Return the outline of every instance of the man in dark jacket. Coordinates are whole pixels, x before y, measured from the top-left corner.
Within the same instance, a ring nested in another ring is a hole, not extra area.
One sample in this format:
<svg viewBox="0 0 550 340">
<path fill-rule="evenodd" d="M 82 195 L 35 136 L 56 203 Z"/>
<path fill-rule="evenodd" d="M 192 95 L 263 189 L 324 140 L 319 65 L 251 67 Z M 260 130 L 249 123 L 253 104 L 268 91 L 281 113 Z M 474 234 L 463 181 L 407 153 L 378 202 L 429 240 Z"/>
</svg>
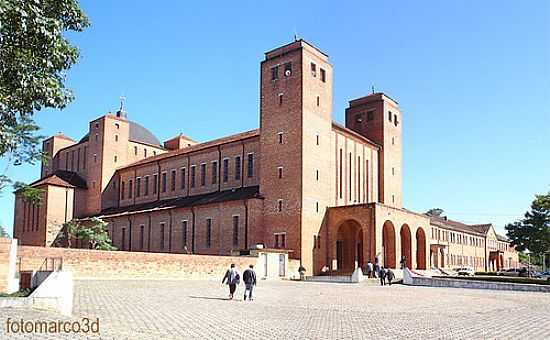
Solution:
<svg viewBox="0 0 550 340">
<path fill-rule="evenodd" d="M 244 271 L 243 276 L 243 282 L 245 283 L 244 300 L 246 301 L 247 296 L 246 295 L 247 290 L 249 293 L 249 301 L 253 301 L 252 294 L 253 288 L 256 284 L 256 275 L 253 269 L 253 265 L 250 265 L 249 268 Z"/>
<path fill-rule="evenodd" d="M 387 276 L 387 280 L 389 285 L 391 286 L 392 282 L 392 281 L 395 277 L 395 275 L 393 271 L 389 268 L 388 267 Z"/>
<path fill-rule="evenodd" d="M 236 287 L 239 283 L 240 282 L 240 278 L 239 274 L 235 268 L 235 264 L 231 264 L 230 269 L 227 270 L 223 279 L 222 280 L 222 285 L 225 281 L 229 288 L 230 293 L 229 295 L 229 299 L 233 299 L 233 296 L 236 289 Z"/>
<path fill-rule="evenodd" d="M 379 276 L 381 285 L 385 285 L 385 281 L 386 273 L 384 267 L 382 266 L 379 272 Z"/>
</svg>

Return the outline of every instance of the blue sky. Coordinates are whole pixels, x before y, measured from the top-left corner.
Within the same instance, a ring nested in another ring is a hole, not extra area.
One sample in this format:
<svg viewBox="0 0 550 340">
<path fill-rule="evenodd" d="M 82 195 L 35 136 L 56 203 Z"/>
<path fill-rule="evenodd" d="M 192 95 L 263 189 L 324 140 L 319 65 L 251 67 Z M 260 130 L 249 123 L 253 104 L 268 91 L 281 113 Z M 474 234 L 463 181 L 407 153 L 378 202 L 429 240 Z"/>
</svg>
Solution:
<svg viewBox="0 0 550 340">
<path fill-rule="evenodd" d="M 550 191 L 550 2 L 543 1 L 343 1 L 337 4 L 332 1 L 223 2 L 143 1 L 86 1 L 80 2 L 93 23 L 84 33 L 69 35 L 81 49 L 81 60 L 68 74 L 68 86 L 74 90 L 77 99 L 62 111 L 42 111 L 35 116 L 45 136 L 61 131 L 77 140 L 85 133 L 89 121 L 117 108 L 120 96 L 124 94 L 129 118 L 146 126 L 163 141 L 181 132 L 202 141 L 259 127 L 259 64 L 265 51 L 291 41 L 295 32 L 327 53 L 334 67 L 334 119 L 342 122 L 347 101 L 369 93 L 372 85 L 398 101 L 403 113 L 404 147 L 404 206 L 421 213 L 433 207 L 443 208 L 450 218 L 472 223 L 492 222 L 501 233 L 505 223 L 521 218 L 535 194 Z M 13 195 L 8 189 L 0 198 L 0 222 L 10 233 L 13 221 Z M 30 182 L 39 177 L 39 166 L 25 165 L 7 170 L 12 179 Z M 0 169 L 4 169 L 6 161 L 1 159 Z"/>
</svg>

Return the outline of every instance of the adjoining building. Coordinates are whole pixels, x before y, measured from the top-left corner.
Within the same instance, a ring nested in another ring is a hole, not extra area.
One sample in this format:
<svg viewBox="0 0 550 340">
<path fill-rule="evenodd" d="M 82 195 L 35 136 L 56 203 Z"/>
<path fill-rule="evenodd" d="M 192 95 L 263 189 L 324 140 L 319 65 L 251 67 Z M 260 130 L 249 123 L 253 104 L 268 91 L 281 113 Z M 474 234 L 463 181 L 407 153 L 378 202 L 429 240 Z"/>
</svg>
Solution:
<svg viewBox="0 0 550 340">
<path fill-rule="evenodd" d="M 258 129 L 202 143 L 180 135 L 162 143 L 145 128 L 128 119 L 122 107 L 115 115 L 109 113 L 90 122 L 88 134 L 78 142 L 60 134 L 44 140 L 43 148 L 52 160 L 42 165 L 41 178 L 31 185 L 44 189 L 44 200 L 40 206 L 27 203 L 16 193 L 14 235 L 22 244 L 53 246 L 65 221 L 99 216 L 109 222 L 109 234 L 119 250 L 132 251 L 213 254 L 245 253 L 257 245 L 290 250 L 290 256 L 299 259 L 310 274 L 325 271 L 348 273 L 376 258 L 385 266 L 396 268 L 404 256 L 408 267 L 419 269 L 471 264 L 480 269 L 496 269 L 517 264 L 517 255 L 506 240 L 498 239 L 491 226 L 469 226 L 455 222 L 433 218 L 404 209 L 402 203 L 402 114 L 396 101 L 381 92 L 350 100 L 344 127 L 332 120 L 333 69 L 326 54 L 302 39 L 266 52 L 260 67 L 260 125 Z M 467 245 L 473 238 L 483 240 L 476 246 Z M 449 241 L 451 235 L 458 235 L 459 242 Z"/>
</svg>

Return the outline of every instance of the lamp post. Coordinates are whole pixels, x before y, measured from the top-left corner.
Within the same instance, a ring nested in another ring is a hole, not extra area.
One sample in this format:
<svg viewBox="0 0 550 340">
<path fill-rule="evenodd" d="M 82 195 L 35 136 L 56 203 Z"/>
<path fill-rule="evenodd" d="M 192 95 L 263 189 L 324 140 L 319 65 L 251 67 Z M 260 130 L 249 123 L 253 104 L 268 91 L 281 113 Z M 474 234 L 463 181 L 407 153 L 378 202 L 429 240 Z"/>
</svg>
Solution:
<svg viewBox="0 0 550 340">
<path fill-rule="evenodd" d="M 530 268 L 530 255 L 531 253 L 528 249 L 524 252 L 527 254 L 528 258 L 528 277 L 531 277 Z"/>
</svg>

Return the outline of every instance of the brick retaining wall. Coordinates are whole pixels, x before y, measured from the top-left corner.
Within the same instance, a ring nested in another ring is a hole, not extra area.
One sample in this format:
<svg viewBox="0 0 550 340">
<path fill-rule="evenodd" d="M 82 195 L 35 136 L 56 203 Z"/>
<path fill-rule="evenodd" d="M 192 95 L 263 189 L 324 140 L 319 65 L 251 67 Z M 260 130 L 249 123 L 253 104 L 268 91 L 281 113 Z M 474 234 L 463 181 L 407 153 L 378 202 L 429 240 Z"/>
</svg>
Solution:
<svg viewBox="0 0 550 340">
<path fill-rule="evenodd" d="M 250 263 L 256 265 L 257 257 L 245 256 L 238 257 L 230 256 L 196 255 L 157 253 L 110 251 L 103 251 L 80 249 L 54 248 L 28 246 L 18 246 L 18 255 L 21 259 L 21 270 L 38 270 L 46 257 L 63 257 L 63 269 L 72 271 L 75 279 L 97 278 L 106 279 L 137 279 L 141 278 L 154 279 L 221 279 L 225 271 L 231 263 L 235 263 L 239 271 L 243 271 Z M 288 268 L 289 272 L 296 271 L 299 265 L 298 260 L 289 260 Z"/>
</svg>

